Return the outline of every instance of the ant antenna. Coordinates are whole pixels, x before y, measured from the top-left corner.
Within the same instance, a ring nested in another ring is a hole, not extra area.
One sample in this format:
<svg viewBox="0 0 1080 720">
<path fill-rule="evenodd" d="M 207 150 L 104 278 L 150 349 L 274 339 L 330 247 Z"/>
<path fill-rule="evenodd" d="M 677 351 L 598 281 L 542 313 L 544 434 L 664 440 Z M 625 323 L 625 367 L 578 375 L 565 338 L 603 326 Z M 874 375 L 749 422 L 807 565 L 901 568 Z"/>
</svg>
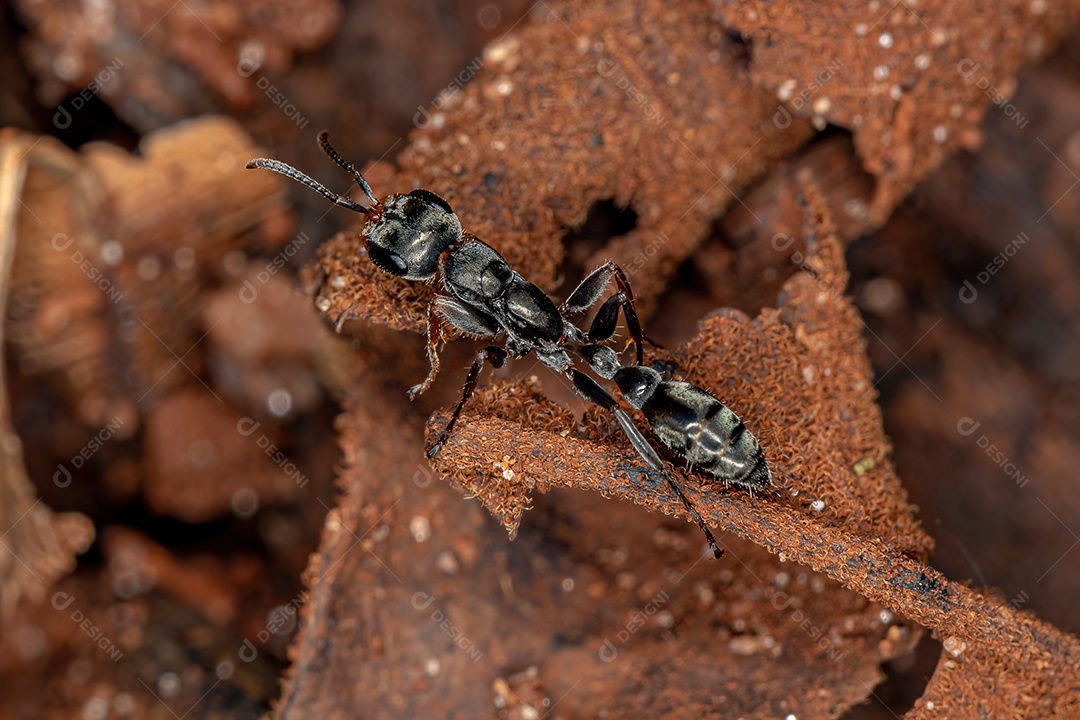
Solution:
<svg viewBox="0 0 1080 720">
<path fill-rule="evenodd" d="M 276 160 L 265 158 L 257 158 L 247 162 L 245 166 L 248 169 L 263 169 L 273 171 L 305 185 L 319 193 L 335 204 L 365 215 L 370 211 L 346 197 L 333 192 L 317 181 L 289 165 Z"/>
<path fill-rule="evenodd" d="M 350 163 L 344 160 L 329 143 L 329 135 L 328 131 L 323 131 L 318 136 L 318 142 L 322 150 L 336 163 L 352 176 L 359 186 L 373 203 L 377 205 L 378 201 L 368 183 L 361 173 Z"/>
</svg>

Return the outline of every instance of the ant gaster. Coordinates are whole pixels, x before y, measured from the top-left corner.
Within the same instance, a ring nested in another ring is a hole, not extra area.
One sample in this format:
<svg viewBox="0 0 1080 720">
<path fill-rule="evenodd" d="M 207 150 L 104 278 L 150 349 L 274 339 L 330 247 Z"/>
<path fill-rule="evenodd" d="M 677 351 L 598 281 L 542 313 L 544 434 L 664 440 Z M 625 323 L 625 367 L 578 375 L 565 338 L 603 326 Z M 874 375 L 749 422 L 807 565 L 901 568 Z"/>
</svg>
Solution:
<svg viewBox="0 0 1080 720">
<path fill-rule="evenodd" d="M 751 490 L 768 488 L 773 484 L 770 471 L 759 443 L 733 411 L 708 392 L 688 382 L 670 380 L 652 367 L 634 366 L 622 368 L 615 373 L 614 379 L 624 399 L 633 407 L 643 411 L 655 435 L 668 447 L 682 455 L 692 467 L 698 468 L 725 482 L 741 486 Z"/>
<path fill-rule="evenodd" d="M 689 382 L 669 380 L 663 373 L 640 364 L 634 366 L 618 368 L 613 377 L 627 403 L 644 413 L 654 434 L 669 448 L 679 453 L 691 467 L 698 468 L 727 483 L 738 485 L 750 490 L 770 488 L 773 484 L 771 474 L 759 443 L 736 414 L 711 394 Z M 679 485 L 669 474 L 661 458 L 609 393 L 592 378 L 573 369 L 571 375 L 575 389 L 581 396 L 613 413 L 634 448 L 651 469 L 660 473 L 704 533 L 716 557 L 723 555 L 711 532 Z"/>
<path fill-rule="evenodd" d="M 428 376 L 408 391 L 411 400 L 429 388 L 440 368 L 438 350 L 445 324 L 473 337 L 494 338 L 506 334 L 503 346 L 488 346 L 478 353 L 465 381 L 462 397 L 450 420 L 426 454 L 433 458 L 446 442 L 486 362 L 500 368 L 508 358 L 520 358 L 534 350 L 542 364 L 568 376 L 572 365 L 571 352 L 582 358 L 601 377 L 611 379 L 620 366 L 616 353 L 602 343 L 614 335 L 620 306 L 636 348 L 638 365 L 642 362 L 642 331 L 634 308 L 632 292 L 623 272 L 613 263 L 606 263 L 589 274 L 559 308 L 542 290 L 517 273 L 495 249 L 466 232 L 447 201 L 429 190 L 418 188 L 404 195 L 392 194 L 380 202 L 361 173 L 330 146 L 326 131 L 317 138 L 320 146 L 331 159 L 351 175 L 372 204 L 366 207 L 334 192 L 293 167 L 276 160 L 261 158 L 250 160 L 245 167 L 271 170 L 304 184 L 338 205 L 367 216 L 361 235 L 372 262 L 384 272 L 435 286 L 435 295 L 427 309 L 427 352 L 430 364 Z M 564 317 L 591 308 L 614 278 L 618 290 L 600 308 L 586 334 Z"/>
</svg>

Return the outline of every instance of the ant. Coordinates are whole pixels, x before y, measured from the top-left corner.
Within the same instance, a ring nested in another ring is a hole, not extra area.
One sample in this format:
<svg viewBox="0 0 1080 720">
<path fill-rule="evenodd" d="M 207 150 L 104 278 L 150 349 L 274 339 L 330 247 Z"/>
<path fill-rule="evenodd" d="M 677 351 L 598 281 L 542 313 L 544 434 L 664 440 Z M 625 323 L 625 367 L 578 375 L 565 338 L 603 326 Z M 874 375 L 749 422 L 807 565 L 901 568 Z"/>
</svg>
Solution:
<svg viewBox="0 0 1080 720">
<path fill-rule="evenodd" d="M 411 400 L 431 387 L 440 369 L 438 350 L 445 324 L 472 337 L 495 338 L 505 334 L 503 347 L 490 345 L 479 351 L 467 375 L 462 396 L 451 417 L 426 454 L 433 459 L 447 441 L 486 363 L 501 368 L 508 358 L 521 358 L 534 350 L 541 363 L 571 378 L 579 395 L 611 412 L 633 445 L 652 470 L 659 472 L 702 530 L 716 558 L 723 555 L 706 523 L 669 473 L 657 453 L 611 395 L 594 380 L 573 367 L 570 351 L 579 357 L 601 378 L 614 379 L 630 404 L 643 410 L 662 442 L 684 453 L 690 462 L 709 467 L 714 474 L 734 483 L 738 481 L 720 474 L 736 459 L 735 453 L 723 463 L 728 444 L 743 451 L 761 451 L 752 435 L 742 432 L 742 422 L 715 398 L 687 383 L 659 380 L 639 389 L 626 383 L 653 370 L 642 367 L 645 337 L 633 305 L 633 293 L 624 272 L 613 262 L 605 263 L 586 276 L 560 307 L 540 289 L 515 271 L 495 249 L 465 231 L 447 200 L 421 187 L 404 195 L 390 194 L 380 202 L 361 173 L 335 151 L 325 131 L 317 137 L 320 148 L 355 180 L 372 204 L 367 208 L 333 191 L 293 167 L 274 159 L 256 158 L 246 163 L 246 168 L 272 170 L 309 187 L 335 204 L 366 216 L 361 235 L 372 262 L 385 272 L 437 288 L 427 310 L 427 351 L 430 367 L 427 377 L 407 392 Z M 615 333 L 620 307 L 636 351 L 636 366 L 621 368 L 616 352 L 604 344 Z M 618 291 L 602 304 L 586 333 L 565 317 L 594 307 L 612 279 Z M 691 435 L 694 413 L 707 423 L 709 445 L 700 443 L 701 433 Z M 751 482 L 762 482 L 760 472 L 744 476 Z M 682 446 L 668 440 L 682 434 Z M 674 400 L 664 407 L 661 399 L 670 396 Z M 722 411 L 715 410 L 704 398 L 711 399 Z M 721 448 L 716 439 L 729 439 Z"/>
<path fill-rule="evenodd" d="M 471 337 L 494 338 L 506 334 L 502 347 L 490 345 L 478 353 L 467 375 L 462 396 L 450 420 L 426 454 L 431 459 L 442 449 L 475 387 L 478 376 L 487 362 L 499 369 L 508 358 L 521 358 L 533 350 L 543 364 L 565 375 L 572 366 L 570 351 L 583 359 L 598 376 L 611 379 L 620 366 L 616 353 L 602 343 L 613 336 L 621 307 L 640 363 L 644 337 L 634 308 L 632 291 L 622 270 L 612 262 L 599 266 L 583 280 L 559 308 L 541 289 L 516 272 L 496 250 L 464 230 L 447 200 L 422 187 L 405 194 L 391 194 L 380 202 L 361 173 L 334 150 L 325 131 L 318 136 L 319 146 L 335 163 L 350 174 L 371 202 L 368 208 L 334 192 L 293 167 L 273 159 L 259 158 L 249 161 L 245 167 L 270 170 L 308 186 L 335 204 L 366 216 L 361 235 L 370 258 L 379 269 L 402 278 L 434 286 L 437 290 L 427 309 L 427 351 L 430 367 L 427 377 L 407 392 L 411 400 L 431 387 L 440 369 L 438 350 L 445 324 Z M 585 334 L 564 316 L 592 308 L 613 278 L 618 290 L 602 305 Z"/>
</svg>

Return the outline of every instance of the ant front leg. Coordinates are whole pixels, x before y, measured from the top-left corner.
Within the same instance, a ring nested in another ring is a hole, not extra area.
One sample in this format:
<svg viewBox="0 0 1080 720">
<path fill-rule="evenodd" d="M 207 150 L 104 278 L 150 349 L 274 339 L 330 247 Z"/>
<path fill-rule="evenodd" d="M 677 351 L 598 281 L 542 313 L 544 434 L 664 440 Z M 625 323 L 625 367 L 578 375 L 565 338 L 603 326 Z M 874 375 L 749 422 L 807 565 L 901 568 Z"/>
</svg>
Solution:
<svg viewBox="0 0 1080 720">
<path fill-rule="evenodd" d="M 430 366 L 429 374 L 422 383 L 412 387 L 408 394 L 410 400 L 426 391 L 434 381 L 440 369 L 440 361 L 438 355 L 438 344 L 442 338 L 443 322 L 468 335 L 476 337 L 494 336 L 499 333 L 500 329 L 495 319 L 477 309 L 468 306 L 448 296 L 437 295 L 428 307 L 428 339 L 427 350 Z"/>
<path fill-rule="evenodd" d="M 427 376 L 423 382 L 412 387 L 408 392 L 408 396 L 411 401 L 428 389 L 434 381 L 440 369 L 440 362 L 438 354 L 438 344 L 441 339 L 441 320 L 436 311 L 436 305 L 434 302 L 428 305 L 427 320 L 427 353 L 430 368 Z"/>
<path fill-rule="evenodd" d="M 635 449 L 651 469 L 662 474 L 669 486 L 704 533 L 715 557 L 720 559 L 724 552 L 718 545 L 715 538 L 695 507 L 686 496 L 677 482 L 671 477 L 659 455 L 609 393 L 593 379 L 581 372 L 571 369 L 571 375 L 575 390 L 584 398 L 613 413 L 617 421 Z"/>
<path fill-rule="evenodd" d="M 341 312 L 336 319 L 334 323 L 334 332 L 341 335 L 341 330 L 346 320 L 357 319 L 365 319 L 368 317 L 355 309 L 355 306 L 351 306 Z"/>
<path fill-rule="evenodd" d="M 605 341 L 614 333 L 618 307 L 622 308 L 630 335 L 636 346 L 637 365 L 642 364 L 644 335 L 636 312 L 633 305 L 633 295 L 629 282 L 621 268 L 613 262 L 609 261 L 593 271 L 584 279 L 562 305 L 561 311 L 568 313 L 582 312 L 595 304 L 611 280 L 615 279 L 618 292 L 606 301 L 599 311 L 590 328 L 587 338 L 589 342 Z"/>
<path fill-rule="evenodd" d="M 474 390 L 478 377 L 484 366 L 485 361 L 489 362 L 496 368 L 502 367 L 507 357 L 507 352 L 501 348 L 489 345 L 478 353 L 466 378 L 462 397 L 455 409 L 447 425 L 438 435 L 434 444 L 426 453 L 428 458 L 434 458 L 439 452 L 448 439 L 464 407 Z"/>
</svg>

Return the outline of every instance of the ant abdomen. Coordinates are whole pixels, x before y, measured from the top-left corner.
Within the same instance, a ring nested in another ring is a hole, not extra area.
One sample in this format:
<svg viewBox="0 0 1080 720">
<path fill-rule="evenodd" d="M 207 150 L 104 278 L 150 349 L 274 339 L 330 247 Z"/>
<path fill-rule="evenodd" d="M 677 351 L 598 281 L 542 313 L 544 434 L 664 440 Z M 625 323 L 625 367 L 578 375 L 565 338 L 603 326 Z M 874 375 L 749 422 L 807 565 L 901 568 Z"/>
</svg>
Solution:
<svg viewBox="0 0 1080 720">
<path fill-rule="evenodd" d="M 738 415 L 708 392 L 688 382 L 664 380 L 660 373 L 648 367 L 636 366 L 619 369 L 614 378 L 628 403 L 643 411 L 653 431 L 664 444 L 684 457 L 692 466 L 725 482 L 752 489 L 763 489 L 772 486 L 772 478 L 759 442 L 747 429 Z"/>
</svg>

